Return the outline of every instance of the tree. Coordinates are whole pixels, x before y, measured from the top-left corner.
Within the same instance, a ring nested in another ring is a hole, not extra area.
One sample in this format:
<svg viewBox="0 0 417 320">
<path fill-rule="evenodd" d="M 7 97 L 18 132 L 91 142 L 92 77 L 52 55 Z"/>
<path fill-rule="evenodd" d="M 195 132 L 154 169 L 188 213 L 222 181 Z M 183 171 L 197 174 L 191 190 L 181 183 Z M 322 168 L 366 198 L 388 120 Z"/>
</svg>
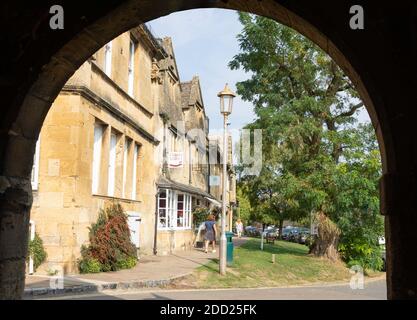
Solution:
<svg viewBox="0 0 417 320">
<path fill-rule="evenodd" d="M 282 235 L 283 224 L 284 220 L 297 220 L 306 214 L 299 205 L 300 193 L 301 188 L 298 184 L 298 180 L 293 176 L 284 170 L 279 160 L 279 154 L 274 154 L 278 148 L 270 148 L 270 154 L 265 160 L 260 174 L 256 177 L 249 179 L 247 184 L 248 196 L 254 209 L 260 216 L 262 221 L 269 224 L 278 224 L 280 238 Z"/>
<path fill-rule="evenodd" d="M 239 198 L 239 214 L 234 216 L 241 219 L 244 225 L 248 225 L 251 220 L 252 216 L 252 209 L 253 211 L 248 195 L 248 190 L 247 185 L 243 182 L 239 182 L 237 185 L 236 196 L 238 200 Z"/>
<path fill-rule="evenodd" d="M 344 240 L 342 218 L 347 211 L 357 210 L 356 206 L 344 207 L 341 195 L 351 196 L 347 190 L 353 186 L 346 183 L 346 176 L 341 175 L 342 167 L 358 168 L 352 164 L 365 160 L 371 154 L 366 150 L 375 146 L 375 136 L 369 135 L 366 144 L 359 133 L 364 128 L 358 128 L 356 114 L 364 107 L 351 82 L 330 57 L 314 44 L 293 30 L 266 18 L 239 12 L 239 19 L 243 27 L 242 32 L 237 36 L 241 50 L 228 65 L 232 69 L 242 69 L 250 74 L 250 78 L 236 84 L 238 93 L 244 100 L 252 102 L 257 119 L 246 128 L 263 129 L 263 168 L 260 175 L 250 179 L 252 202 L 279 218 L 281 213 L 293 218 L 301 218 L 315 212 L 323 227 L 328 226 L 327 234 L 322 232 L 314 253 L 336 259 L 340 234 Z M 361 187 L 370 188 L 369 195 L 373 192 L 373 187 L 365 185 Z M 364 156 L 354 160 L 353 154 Z"/>
<path fill-rule="evenodd" d="M 334 195 L 335 203 L 335 211 L 333 215 L 335 221 L 341 230 L 341 236 L 339 250 L 343 258 L 351 264 L 359 264 L 367 269 L 382 269 L 381 249 L 378 243 L 378 238 L 384 234 L 384 220 L 379 211 L 379 202 L 378 181 L 381 174 L 381 160 L 378 148 L 375 140 L 372 125 L 360 125 L 355 133 L 357 145 L 349 149 L 349 152 L 345 152 L 345 161 L 339 164 L 334 176 L 335 191 L 338 193 Z"/>
</svg>

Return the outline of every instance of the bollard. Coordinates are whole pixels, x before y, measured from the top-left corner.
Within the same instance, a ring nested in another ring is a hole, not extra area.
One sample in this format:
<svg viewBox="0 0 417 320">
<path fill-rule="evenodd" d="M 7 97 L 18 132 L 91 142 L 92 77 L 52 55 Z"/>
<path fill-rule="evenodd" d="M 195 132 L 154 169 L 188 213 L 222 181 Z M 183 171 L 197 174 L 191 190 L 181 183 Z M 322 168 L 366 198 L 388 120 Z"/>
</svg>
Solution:
<svg viewBox="0 0 417 320">
<path fill-rule="evenodd" d="M 264 236 L 262 231 L 261 236 L 261 244 L 260 249 L 263 250 L 264 244 Z"/>
<path fill-rule="evenodd" d="M 272 254 L 272 263 L 275 264 L 275 254 Z"/>
</svg>

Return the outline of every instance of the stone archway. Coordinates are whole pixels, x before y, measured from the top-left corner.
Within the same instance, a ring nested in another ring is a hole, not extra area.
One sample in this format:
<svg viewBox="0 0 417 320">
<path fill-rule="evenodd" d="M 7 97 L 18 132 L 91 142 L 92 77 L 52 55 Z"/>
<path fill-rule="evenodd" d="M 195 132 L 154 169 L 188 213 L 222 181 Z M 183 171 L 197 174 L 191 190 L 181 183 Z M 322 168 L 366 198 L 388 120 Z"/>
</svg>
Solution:
<svg viewBox="0 0 417 320">
<path fill-rule="evenodd" d="M 272 18 L 295 29 L 312 40 L 330 55 L 352 80 L 366 105 L 377 133 L 382 155 L 384 177 L 382 181 L 382 212 L 387 215 L 388 275 L 388 298 L 417 298 L 417 275 L 413 273 L 417 268 L 416 248 L 410 243 L 417 225 L 417 207 L 414 195 L 417 188 L 417 182 L 409 174 L 415 172 L 417 145 L 409 132 L 412 116 L 416 114 L 412 107 L 412 89 L 416 82 L 410 70 L 417 70 L 411 59 L 417 49 L 415 20 L 417 5 L 410 0 L 396 7 L 364 3 L 365 13 L 369 13 L 365 30 L 356 31 L 349 28 L 349 8 L 355 3 L 345 0 L 330 4 L 326 1 L 302 2 L 279 0 L 198 0 L 142 0 L 109 1 L 105 3 L 95 0 L 82 7 L 69 1 L 62 1 L 65 12 L 65 30 L 55 32 L 49 28 L 48 14 L 50 5 L 38 6 L 21 1 L 5 1 L 1 13 L 5 32 L 10 31 L 5 40 L 7 49 L 2 52 L 4 68 L 0 85 L 4 92 L 0 147 L 0 298 L 20 298 L 24 288 L 24 263 L 27 247 L 26 243 L 32 194 L 29 178 L 37 136 L 50 106 L 67 80 L 84 61 L 111 39 L 139 24 L 176 11 L 198 8 L 222 8 L 246 11 Z M 14 25 L 13 17 L 18 14 L 28 19 L 20 25 Z M 386 21 L 382 18 L 388 13 L 395 15 L 392 21 Z M 400 38 L 396 30 L 403 30 Z M 392 82 L 401 77 L 402 81 Z"/>
</svg>

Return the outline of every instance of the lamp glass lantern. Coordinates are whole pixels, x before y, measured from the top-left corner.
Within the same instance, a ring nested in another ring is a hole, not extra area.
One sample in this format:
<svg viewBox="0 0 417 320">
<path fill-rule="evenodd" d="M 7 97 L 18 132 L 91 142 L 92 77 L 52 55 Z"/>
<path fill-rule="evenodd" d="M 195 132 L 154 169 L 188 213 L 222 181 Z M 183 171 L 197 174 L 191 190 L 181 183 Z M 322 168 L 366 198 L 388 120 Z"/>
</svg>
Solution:
<svg viewBox="0 0 417 320">
<path fill-rule="evenodd" d="M 218 96 L 220 99 L 220 112 L 224 115 L 228 115 L 232 113 L 233 103 L 233 99 L 236 95 L 232 92 L 228 86 L 228 84 L 226 84 L 224 89 L 220 92 L 219 91 Z"/>
</svg>

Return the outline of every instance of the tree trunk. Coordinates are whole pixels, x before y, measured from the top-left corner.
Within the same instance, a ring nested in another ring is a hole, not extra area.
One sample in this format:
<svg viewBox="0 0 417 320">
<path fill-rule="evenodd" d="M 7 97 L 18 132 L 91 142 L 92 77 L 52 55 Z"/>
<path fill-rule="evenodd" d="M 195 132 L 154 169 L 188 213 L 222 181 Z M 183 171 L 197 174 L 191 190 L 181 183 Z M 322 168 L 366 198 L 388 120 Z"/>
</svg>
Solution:
<svg viewBox="0 0 417 320">
<path fill-rule="evenodd" d="M 316 217 L 318 226 L 318 235 L 310 249 L 310 253 L 316 256 L 323 257 L 327 258 L 332 261 L 336 261 L 339 260 L 338 247 L 340 232 L 338 228 L 323 212 L 319 212 Z"/>
<path fill-rule="evenodd" d="M 283 223 L 283 221 L 281 218 L 279 221 L 279 239 L 282 240 Z"/>
</svg>

